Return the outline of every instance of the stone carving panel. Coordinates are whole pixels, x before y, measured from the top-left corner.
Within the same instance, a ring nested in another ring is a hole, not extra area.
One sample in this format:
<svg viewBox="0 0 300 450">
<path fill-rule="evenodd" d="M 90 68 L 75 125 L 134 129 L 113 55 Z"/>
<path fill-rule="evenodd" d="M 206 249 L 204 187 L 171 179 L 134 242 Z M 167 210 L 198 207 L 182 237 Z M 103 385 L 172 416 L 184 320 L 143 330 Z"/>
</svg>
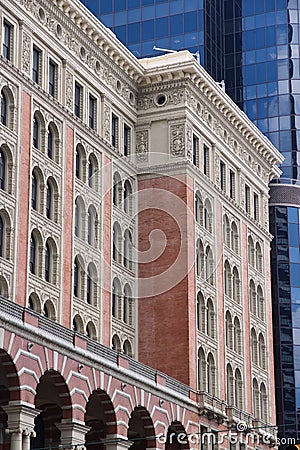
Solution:
<svg viewBox="0 0 300 450">
<path fill-rule="evenodd" d="M 148 159 L 149 145 L 149 131 L 147 130 L 141 130 L 136 132 L 136 155 L 137 161 L 142 162 L 147 161 Z"/>
<path fill-rule="evenodd" d="M 26 74 L 30 76 L 30 67 L 31 47 L 31 40 L 29 36 L 25 33 L 23 35 L 23 47 L 22 62 L 22 66 L 23 70 Z"/>
<path fill-rule="evenodd" d="M 170 128 L 170 151 L 172 156 L 177 157 L 185 156 L 186 141 L 185 130 L 185 125 L 183 124 L 177 124 L 175 125 L 171 125 Z"/>
<path fill-rule="evenodd" d="M 105 104 L 104 109 L 104 120 L 103 124 L 104 128 L 103 133 L 104 131 L 104 138 L 108 141 L 110 141 L 110 127 L 111 111 L 109 105 Z"/>
<path fill-rule="evenodd" d="M 71 110 L 73 110 L 73 75 L 69 72 L 67 70 L 66 75 L 66 107 L 70 109 Z"/>
</svg>

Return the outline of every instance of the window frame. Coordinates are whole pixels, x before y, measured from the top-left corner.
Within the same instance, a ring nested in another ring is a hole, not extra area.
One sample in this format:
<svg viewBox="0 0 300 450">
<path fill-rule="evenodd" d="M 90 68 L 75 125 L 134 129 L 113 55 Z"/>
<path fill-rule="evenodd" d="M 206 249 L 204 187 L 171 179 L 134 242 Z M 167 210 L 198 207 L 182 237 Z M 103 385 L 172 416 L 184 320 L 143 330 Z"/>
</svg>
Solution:
<svg viewBox="0 0 300 450">
<path fill-rule="evenodd" d="M 39 85 L 41 85 L 42 78 L 41 73 L 42 75 L 42 50 L 35 44 L 33 44 L 32 49 L 32 66 L 31 77 L 34 82 Z"/>
<path fill-rule="evenodd" d="M 83 85 L 76 80 L 75 79 L 74 90 L 74 112 L 75 116 L 82 120 L 83 116 Z"/>
<path fill-rule="evenodd" d="M 14 26 L 10 21 L 5 18 L 3 18 L 2 27 L 3 25 L 2 42 L 2 54 L 8 61 L 12 61 L 13 59 L 13 42 Z M 8 28 L 8 41 L 6 44 L 6 31 Z"/>
<path fill-rule="evenodd" d="M 58 63 L 51 57 L 49 57 L 48 62 L 48 92 L 50 96 L 56 99 L 57 99 L 58 95 Z M 53 72 L 49 69 L 53 68 Z M 52 75 L 52 76 L 49 75 L 53 74 Z"/>
<path fill-rule="evenodd" d="M 97 129 L 97 98 L 91 93 L 89 93 L 88 96 L 88 125 L 90 129 L 95 130 Z"/>
</svg>

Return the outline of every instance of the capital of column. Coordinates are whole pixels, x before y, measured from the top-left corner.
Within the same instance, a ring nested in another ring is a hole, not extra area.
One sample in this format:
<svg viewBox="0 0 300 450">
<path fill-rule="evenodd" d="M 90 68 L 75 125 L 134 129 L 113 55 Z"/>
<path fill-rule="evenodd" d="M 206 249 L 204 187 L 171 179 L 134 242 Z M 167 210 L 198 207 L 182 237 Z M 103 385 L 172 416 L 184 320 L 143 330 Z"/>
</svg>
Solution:
<svg viewBox="0 0 300 450">
<path fill-rule="evenodd" d="M 63 422 L 54 423 L 61 433 L 61 443 L 62 447 L 71 450 L 75 449 L 81 450 L 85 450 L 85 445 L 84 447 L 86 433 L 91 429 L 83 423 L 78 421 L 65 421 L 67 422 L 61 421 Z"/>
<path fill-rule="evenodd" d="M 18 433 L 23 434 L 26 436 L 34 436 L 34 421 L 36 417 L 41 411 L 32 406 L 26 404 L 18 403 L 10 403 L 7 405 L 1 406 L 4 410 L 8 417 L 7 423 L 8 423 L 7 433 Z"/>
<path fill-rule="evenodd" d="M 116 435 L 107 435 L 106 439 L 101 439 L 101 444 L 102 442 L 105 446 L 106 450 L 128 450 L 131 446 L 133 443 L 133 441 L 131 441 L 124 437 Z"/>
</svg>

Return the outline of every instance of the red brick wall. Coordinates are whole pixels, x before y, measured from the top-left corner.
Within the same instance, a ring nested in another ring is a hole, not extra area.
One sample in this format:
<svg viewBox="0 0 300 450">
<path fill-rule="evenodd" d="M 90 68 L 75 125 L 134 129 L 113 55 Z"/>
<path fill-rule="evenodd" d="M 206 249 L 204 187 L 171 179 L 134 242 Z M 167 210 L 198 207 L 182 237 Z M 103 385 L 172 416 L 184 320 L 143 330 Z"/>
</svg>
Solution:
<svg viewBox="0 0 300 450">
<path fill-rule="evenodd" d="M 147 249 L 150 253 L 151 244 L 151 233 L 159 233 L 153 230 L 160 230 L 167 237 L 165 242 L 162 234 L 153 236 L 156 245 L 160 242 L 163 247 L 166 242 L 164 250 L 155 249 L 146 262 L 139 262 L 139 301 L 138 305 L 139 317 L 139 360 L 144 363 L 164 372 L 187 384 L 196 387 L 196 315 L 195 292 L 194 253 L 194 221 L 193 217 L 194 197 L 191 180 L 183 175 L 175 178 L 159 176 L 139 181 L 139 251 L 143 260 Z"/>
<path fill-rule="evenodd" d="M 31 96 L 25 92 L 22 92 L 22 116 L 20 133 L 21 139 L 21 149 L 20 156 L 19 197 L 18 201 L 19 207 L 17 230 L 18 241 L 17 246 L 18 250 L 17 254 L 16 271 L 17 275 L 16 298 L 16 302 L 23 306 L 27 305 L 26 292 L 28 259 L 28 237 L 29 205 L 30 173 L 30 157 L 31 127 Z"/>
<path fill-rule="evenodd" d="M 74 130 L 67 126 L 66 130 L 65 163 L 65 195 L 63 215 L 64 258 L 63 277 L 63 313 L 62 322 L 64 326 L 69 327 L 71 326 L 71 312 L 73 292 L 72 283 L 73 261 L 72 241 L 73 237 L 73 216 L 74 194 Z"/>
</svg>

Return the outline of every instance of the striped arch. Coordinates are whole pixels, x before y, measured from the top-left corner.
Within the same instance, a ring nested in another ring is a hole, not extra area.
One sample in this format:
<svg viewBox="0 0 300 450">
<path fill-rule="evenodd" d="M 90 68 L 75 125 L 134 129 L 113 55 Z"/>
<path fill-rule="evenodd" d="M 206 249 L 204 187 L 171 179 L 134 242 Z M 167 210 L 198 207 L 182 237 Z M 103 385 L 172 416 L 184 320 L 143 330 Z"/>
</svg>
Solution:
<svg viewBox="0 0 300 450">
<path fill-rule="evenodd" d="M 149 449 L 156 448 L 156 444 L 155 433 L 153 422 L 149 412 L 145 407 L 141 406 L 136 406 L 132 412 L 129 420 L 127 436 L 129 440 L 133 442 L 129 450 L 144 450 Z"/>
<path fill-rule="evenodd" d="M 172 422 L 168 428 L 167 434 L 167 438 L 165 446 L 165 450 L 172 450 L 189 449 L 189 443 L 187 433 L 183 425 L 180 421 L 176 420 Z"/>
<path fill-rule="evenodd" d="M 14 363 L 12 359 L 8 353 L 4 350 L 0 348 L 0 383 L 1 393 L 4 389 L 8 393 L 4 395 L 8 397 L 7 401 L 13 401 L 20 400 L 20 383 L 16 368 Z M 1 407 L 1 401 L 2 397 L 0 394 L 0 409 Z"/>
</svg>

